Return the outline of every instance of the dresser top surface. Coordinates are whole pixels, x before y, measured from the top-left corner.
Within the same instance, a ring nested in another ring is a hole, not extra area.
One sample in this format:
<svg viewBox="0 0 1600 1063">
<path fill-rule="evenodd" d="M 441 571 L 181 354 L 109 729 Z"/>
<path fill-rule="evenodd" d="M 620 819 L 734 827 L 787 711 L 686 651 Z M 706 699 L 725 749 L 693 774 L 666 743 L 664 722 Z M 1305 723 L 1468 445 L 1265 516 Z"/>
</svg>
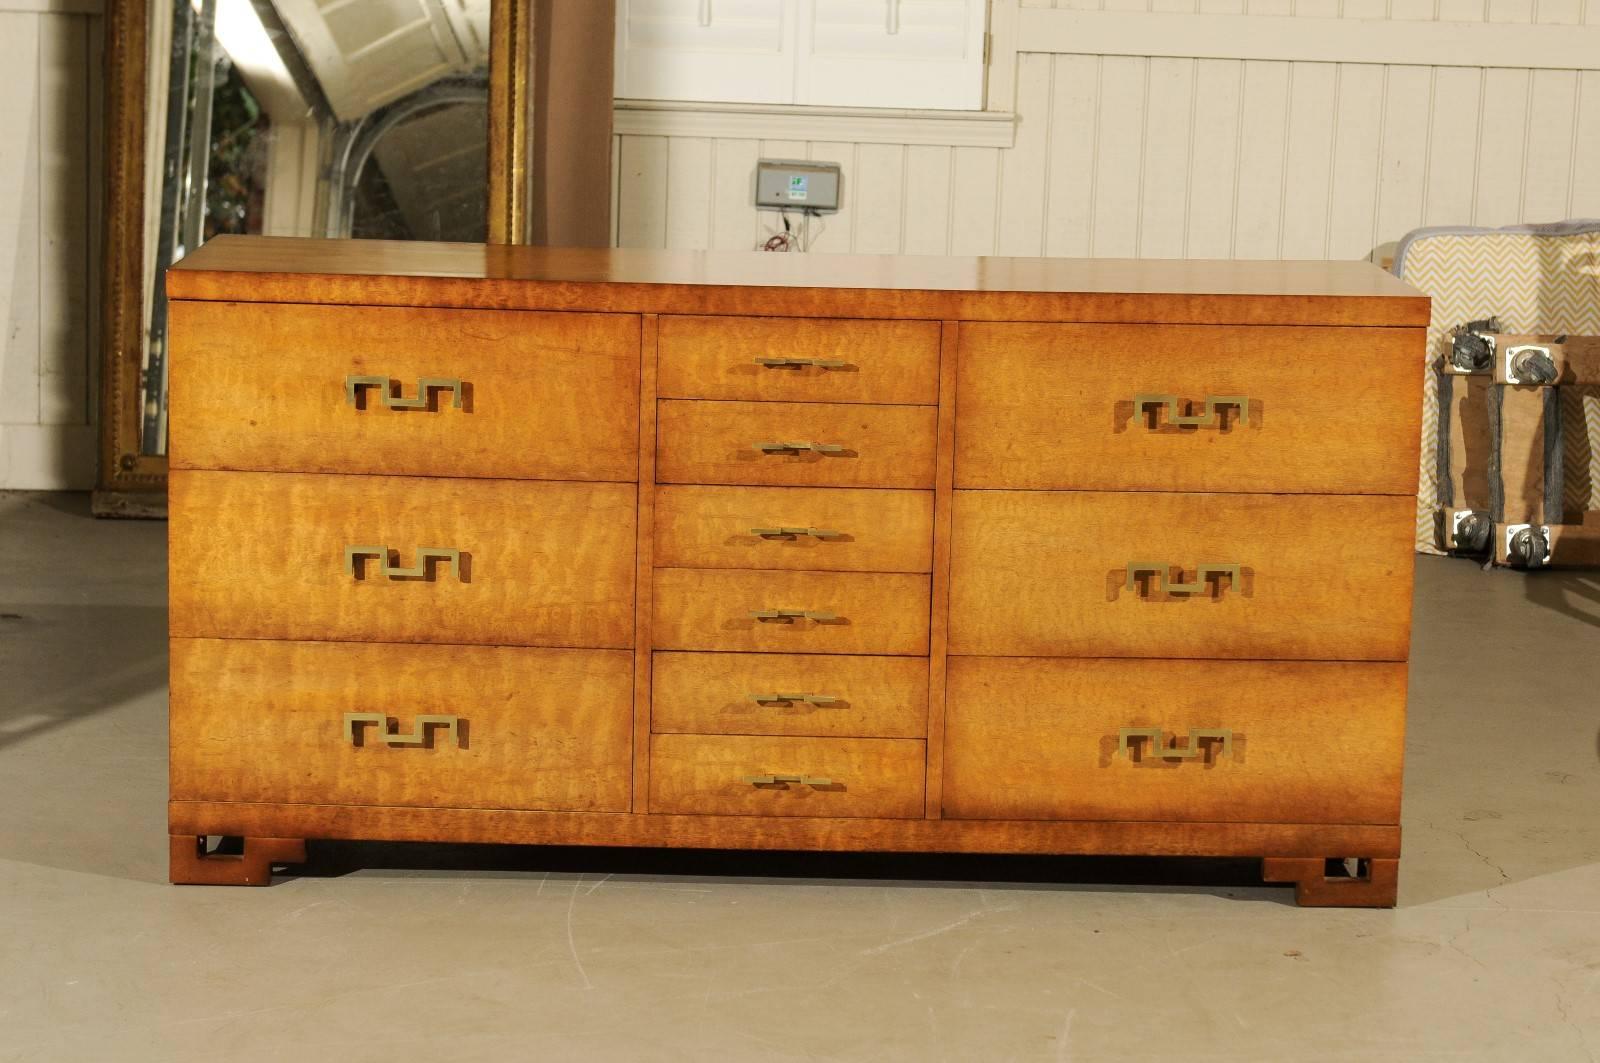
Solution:
<svg viewBox="0 0 1600 1063">
<path fill-rule="evenodd" d="M 1414 326 L 1428 323 L 1428 297 L 1369 262 L 1153 260 L 862 255 L 564 248 L 409 242 L 224 236 L 212 240 L 168 271 L 167 292 L 174 299 L 455 306 L 625 312 L 880 315 L 999 320 L 1161 321 L 1272 324 Z"/>
</svg>

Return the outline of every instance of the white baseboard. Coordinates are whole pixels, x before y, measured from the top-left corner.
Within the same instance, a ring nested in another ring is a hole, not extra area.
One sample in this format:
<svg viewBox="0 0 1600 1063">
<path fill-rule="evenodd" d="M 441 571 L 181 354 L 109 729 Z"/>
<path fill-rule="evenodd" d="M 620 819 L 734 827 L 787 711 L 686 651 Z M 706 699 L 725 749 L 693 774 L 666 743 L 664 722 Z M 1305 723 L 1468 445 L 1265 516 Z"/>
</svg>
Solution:
<svg viewBox="0 0 1600 1063">
<path fill-rule="evenodd" d="M 83 425 L 30 425 L 0 424 L 0 489 L 27 490 L 88 490 L 95 485 L 97 437 L 94 427 Z"/>
</svg>

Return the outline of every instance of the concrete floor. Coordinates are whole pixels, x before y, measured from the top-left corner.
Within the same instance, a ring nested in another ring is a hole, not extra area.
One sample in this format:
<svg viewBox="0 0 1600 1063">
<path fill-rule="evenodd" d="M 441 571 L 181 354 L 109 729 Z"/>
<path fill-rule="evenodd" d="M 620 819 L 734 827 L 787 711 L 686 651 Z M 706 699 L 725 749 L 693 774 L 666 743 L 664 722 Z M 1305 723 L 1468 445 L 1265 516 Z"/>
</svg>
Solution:
<svg viewBox="0 0 1600 1063">
<path fill-rule="evenodd" d="M 0 1061 L 180 1061 L 835 1060 L 1595 1060 L 1600 1045 L 1600 575 L 1486 573 L 1463 561 L 1419 559 L 1400 906 L 1396 911 L 1297 910 L 1286 888 L 1260 888 L 1253 864 L 1122 861 L 819 859 L 503 849 L 324 846 L 314 873 L 261 890 L 166 886 L 164 524 L 94 522 L 82 496 L 0 495 Z"/>
</svg>

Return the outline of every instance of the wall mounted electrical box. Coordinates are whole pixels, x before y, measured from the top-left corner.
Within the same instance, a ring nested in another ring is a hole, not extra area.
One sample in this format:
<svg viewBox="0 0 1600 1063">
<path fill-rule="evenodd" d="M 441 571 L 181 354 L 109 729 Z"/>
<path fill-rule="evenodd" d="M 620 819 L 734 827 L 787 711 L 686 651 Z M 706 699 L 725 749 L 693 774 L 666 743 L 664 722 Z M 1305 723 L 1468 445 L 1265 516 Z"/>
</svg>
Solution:
<svg viewBox="0 0 1600 1063">
<path fill-rule="evenodd" d="M 786 209 L 807 210 L 815 212 L 836 212 L 840 202 L 841 166 L 835 163 L 805 161 L 759 160 L 757 168 L 755 203 L 758 209 L 779 210 Z"/>
</svg>

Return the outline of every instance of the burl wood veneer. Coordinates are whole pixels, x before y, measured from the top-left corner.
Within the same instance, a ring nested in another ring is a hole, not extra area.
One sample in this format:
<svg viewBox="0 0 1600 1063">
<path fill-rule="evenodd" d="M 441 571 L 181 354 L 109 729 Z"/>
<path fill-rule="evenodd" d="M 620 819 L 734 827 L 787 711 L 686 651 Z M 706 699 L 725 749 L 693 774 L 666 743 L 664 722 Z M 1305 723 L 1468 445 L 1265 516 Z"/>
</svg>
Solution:
<svg viewBox="0 0 1600 1063">
<path fill-rule="evenodd" d="M 1425 297 L 1367 264 L 1091 261 L 672 253 L 222 237 L 171 270 L 172 880 L 265 885 L 274 865 L 304 860 L 304 838 L 837 850 L 1248 856 L 1305 904 L 1390 905 L 1395 901 Z"/>
</svg>

